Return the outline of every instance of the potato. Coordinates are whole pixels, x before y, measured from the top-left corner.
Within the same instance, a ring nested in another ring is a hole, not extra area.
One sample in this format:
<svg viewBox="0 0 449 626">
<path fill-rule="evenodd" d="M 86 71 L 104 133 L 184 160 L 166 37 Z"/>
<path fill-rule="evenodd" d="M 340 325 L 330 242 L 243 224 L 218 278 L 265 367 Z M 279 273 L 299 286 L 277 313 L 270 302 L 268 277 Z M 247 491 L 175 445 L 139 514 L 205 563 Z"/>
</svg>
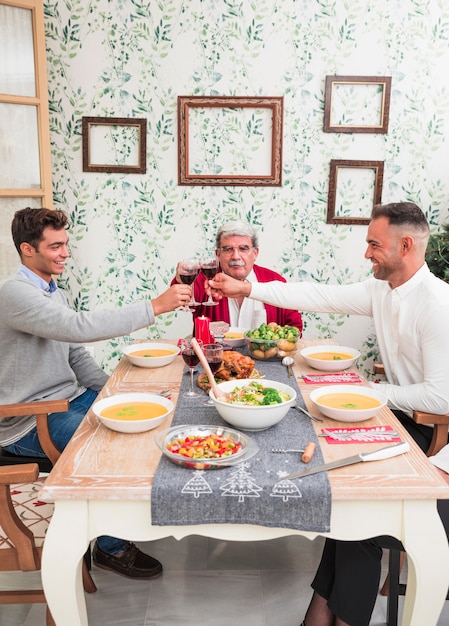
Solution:
<svg viewBox="0 0 449 626">
<path fill-rule="evenodd" d="M 275 346 L 265 351 L 265 357 L 263 358 L 267 359 L 271 358 L 277 355 L 278 351 L 277 346 Z"/>
<path fill-rule="evenodd" d="M 257 359 L 261 359 L 262 360 L 266 358 L 265 356 L 265 352 L 259 349 L 256 349 L 251 351 L 252 356 Z"/>
<path fill-rule="evenodd" d="M 279 339 L 278 345 L 279 349 L 286 352 L 290 352 L 296 348 L 296 344 L 285 339 L 281 339 L 280 341 Z"/>
</svg>

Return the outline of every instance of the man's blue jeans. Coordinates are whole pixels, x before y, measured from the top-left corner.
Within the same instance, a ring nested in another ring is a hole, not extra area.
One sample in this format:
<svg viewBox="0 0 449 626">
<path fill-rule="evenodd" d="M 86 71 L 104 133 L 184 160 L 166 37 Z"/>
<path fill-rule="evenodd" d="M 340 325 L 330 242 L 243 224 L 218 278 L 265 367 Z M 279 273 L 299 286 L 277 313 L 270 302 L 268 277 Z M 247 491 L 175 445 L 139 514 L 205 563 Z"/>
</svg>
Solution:
<svg viewBox="0 0 449 626">
<path fill-rule="evenodd" d="M 98 394 L 95 390 L 87 389 L 83 394 L 71 402 L 67 412 L 54 413 L 49 415 L 49 430 L 55 444 L 61 451 L 65 448 Z M 24 456 L 33 456 L 44 457 L 46 456 L 41 447 L 38 439 L 36 427 L 15 443 L 2 447 L 11 453 Z M 124 550 L 125 544 L 124 540 L 106 536 L 97 537 L 98 548 L 108 554 L 115 555 L 119 554 Z"/>
</svg>

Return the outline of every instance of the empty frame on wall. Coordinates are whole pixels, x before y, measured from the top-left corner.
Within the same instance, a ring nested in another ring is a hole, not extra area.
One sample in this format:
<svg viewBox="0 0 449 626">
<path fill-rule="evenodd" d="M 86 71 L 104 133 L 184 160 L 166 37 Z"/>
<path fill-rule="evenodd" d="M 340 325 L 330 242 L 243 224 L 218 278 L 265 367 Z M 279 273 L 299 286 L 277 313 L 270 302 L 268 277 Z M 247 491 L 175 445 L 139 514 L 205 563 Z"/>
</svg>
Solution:
<svg viewBox="0 0 449 626">
<path fill-rule="evenodd" d="M 83 171 L 90 172 L 140 174 L 146 173 L 146 119 L 136 118 L 90 117 L 82 117 L 83 154 Z"/>
<path fill-rule="evenodd" d="M 178 96 L 178 184 L 183 185 L 216 185 L 281 186 L 282 179 L 283 97 L 186 96 Z"/>
<path fill-rule="evenodd" d="M 381 203 L 384 165 L 384 161 L 340 160 L 331 160 L 330 165 L 327 223 L 336 224 L 357 224 L 364 225 L 369 224 L 371 211 L 374 205 Z"/>
<path fill-rule="evenodd" d="M 390 100 L 391 94 L 391 77 L 385 76 L 326 76 L 325 89 L 324 132 L 349 133 L 387 133 L 388 129 Z"/>
</svg>

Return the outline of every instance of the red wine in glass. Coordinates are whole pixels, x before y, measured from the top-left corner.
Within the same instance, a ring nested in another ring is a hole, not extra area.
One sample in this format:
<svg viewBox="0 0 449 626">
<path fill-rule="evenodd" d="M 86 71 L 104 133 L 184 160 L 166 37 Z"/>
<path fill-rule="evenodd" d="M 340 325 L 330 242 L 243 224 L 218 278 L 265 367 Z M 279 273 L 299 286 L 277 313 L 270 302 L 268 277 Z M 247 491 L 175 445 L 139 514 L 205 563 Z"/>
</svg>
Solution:
<svg viewBox="0 0 449 626">
<path fill-rule="evenodd" d="M 218 343 L 214 343 L 212 344 L 205 344 L 203 347 L 203 351 L 206 358 L 213 374 L 217 372 L 221 365 L 223 360 L 223 345 Z M 209 398 L 209 400 L 203 403 L 209 406 L 214 405 L 213 401 Z"/>
<path fill-rule="evenodd" d="M 200 265 L 197 259 L 191 258 L 193 259 L 184 259 L 180 262 L 178 271 L 181 282 L 185 284 L 192 285 L 199 273 L 200 269 Z M 192 290 L 191 297 L 190 301 L 188 305 L 180 308 L 179 310 L 186 311 L 195 311 L 190 307 L 201 304 L 194 300 L 193 289 Z"/>
<path fill-rule="evenodd" d="M 219 356 L 218 358 L 214 358 L 208 359 L 208 362 L 212 372 L 215 374 L 218 370 L 220 367 L 222 363 L 222 360 Z"/>
<path fill-rule="evenodd" d="M 188 274 L 181 274 L 179 275 L 182 283 L 190 285 L 194 282 L 198 274 L 198 272 L 194 273 Z"/>
<path fill-rule="evenodd" d="M 206 258 L 201 261 L 201 270 L 204 275 L 207 279 L 213 279 L 219 270 L 219 265 L 217 257 L 213 256 Z M 212 299 L 211 295 L 209 295 L 208 300 L 202 303 L 203 305 L 212 306 L 219 304 Z"/>
<path fill-rule="evenodd" d="M 182 357 L 184 361 L 189 368 L 194 368 L 199 362 L 199 358 L 193 349 L 192 347 L 191 349 L 187 349 L 182 352 Z"/>
</svg>

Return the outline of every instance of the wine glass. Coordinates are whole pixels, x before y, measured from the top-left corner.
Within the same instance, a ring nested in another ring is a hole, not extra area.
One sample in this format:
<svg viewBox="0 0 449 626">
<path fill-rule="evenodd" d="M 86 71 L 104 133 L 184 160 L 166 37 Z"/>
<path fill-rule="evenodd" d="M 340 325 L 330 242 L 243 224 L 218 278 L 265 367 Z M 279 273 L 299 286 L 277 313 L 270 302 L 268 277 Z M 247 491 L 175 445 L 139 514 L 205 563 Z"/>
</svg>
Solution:
<svg viewBox="0 0 449 626">
<path fill-rule="evenodd" d="M 193 284 L 200 271 L 200 265 L 198 260 L 193 258 L 185 259 L 180 261 L 178 271 L 181 282 L 185 284 L 192 285 L 191 298 L 189 304 L 184 306 L 178 307 L 178 310 L 185 311 L 195 311 L 192 307 L 201 304 L 194 300 L 194 291 Z"/>
<path fill-rule="evenodd" d="M 193 375 L 195 366 L 199 364 L 199 358 L 194 349 L 191 343 L 191 339 L 181 339 L 179 345 L 181 352 L 182 357 L 185 363 L 189 367 L 190 373 L 190 387 L 188 391 L 183 394 L 184 397 L 193 398 L 197 397 L 201 395 L 199 391 L 195 391 L 193 381 Z M 202 342 L 198 341 L 198 342 L 201 347 Z"/>
<path fill-rule="evenodd" d="M 210 344 L 205 344 L 203 347 L 203 351 L 206 358 L 213 374 L 217 372 L 221 365 L 223 360 L 223 345 L 219 343 L 212 343 Z M 209 398 L 208 400 L 203 403 L 206 405 L 214 405 L 213 401 Z"/>
<path fill-rule="evenodd" d="M 211 255 L 206 257 L 202 259 L 200 264 L 201 270 L 207 279 L 213 279 L 218 272 L 219 268 L 219 264 L 218 259 L 215 255 Z M 213 300 L 209 293 L 208 301 L 201 303 L 207 306 L 213 306 L 219 303 Z"/>
</svg>

